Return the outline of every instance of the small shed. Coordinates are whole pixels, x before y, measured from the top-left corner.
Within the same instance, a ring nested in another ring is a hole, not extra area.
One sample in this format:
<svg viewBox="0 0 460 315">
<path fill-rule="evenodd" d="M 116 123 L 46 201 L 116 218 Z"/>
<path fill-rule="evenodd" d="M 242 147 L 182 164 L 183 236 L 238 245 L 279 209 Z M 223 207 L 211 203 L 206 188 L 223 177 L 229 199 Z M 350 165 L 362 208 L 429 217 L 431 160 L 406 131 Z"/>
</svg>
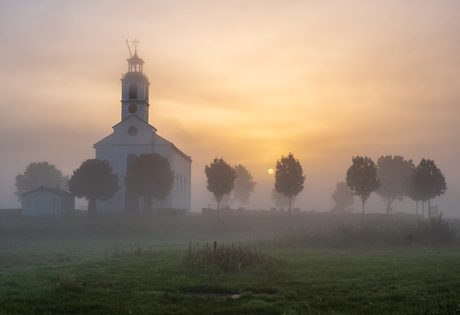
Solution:
<svg viewBox="0 0 460 315">
<path fill-rule="evenodd" d="M 55 218 L 68 217 L 72 216 L 75 208 L 75 197 L 70 193 L 57 188 L 41 187 L 25 193 L 21 195 L 22 205 L 22 209 L 21 213 L 23 217 L 40 217 Z"/>
</svg>

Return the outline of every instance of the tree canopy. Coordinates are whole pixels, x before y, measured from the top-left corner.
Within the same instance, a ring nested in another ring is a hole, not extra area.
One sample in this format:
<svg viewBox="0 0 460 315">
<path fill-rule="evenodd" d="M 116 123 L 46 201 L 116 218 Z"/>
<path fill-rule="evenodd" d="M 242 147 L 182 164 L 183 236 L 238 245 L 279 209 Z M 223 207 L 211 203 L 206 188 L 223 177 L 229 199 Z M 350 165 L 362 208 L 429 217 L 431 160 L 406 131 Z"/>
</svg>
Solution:
<svg viewBox="0 0 460 315">
<path fill-rule="evenodd" d="M 354 197 L 352 192 L 349 187 L 348 187 L 346 182 L 342 181 L 337 183 L 335 191 L 333 192 L 331 196 L 335 204 L 331 211 L 334 212 L 350 212 L 354 209 L 350 207 L 354 204 Z"/>
<path fill-rule="evenodd" d="M 303 173 L 302 167 L 299 160 L 295 159 L 291 152 L 287 157 L 282 156 L 280 160 L 278 160 L 276 165 L 275 180 L 275 190 L 280 193 L 289 198 L 289 215 L 291 215 L 291 209 L 292 197 L 297 195 L 303 190 L 304 186 L 305 177 Z"/>
<path fill-rule="evenodd" d="M 230 193 L 233 189 L 236 178 L 236 173 L 235 169 L 228 164 L 221 158 L 219 159 L 215 158 L 213 162 L 208 166 L 207 164 L 205 167 L 205 173 L 207 177 L 207 188 L 214 196 L 217 202 L 217 209 L 219 213 L 220 202 L 223 196 Z"/>
<path fill-rule="evenodd" d="M 73 171 L 73 174 L 68 181 L 69 191 L 79 198 L 86 198 L 88 201 L 88 214 L 91 218 L 97 216 L 97 209 L 96 200 L 104 201 L 114 197 L 119 188 L 118 178 L 117 174 L 112 173 L 112 167 L 107 160 L 89 159 L 82 163 L 80 167 Z"/>
<path fill-rule="evenodd" d="M 429 201 L 434 198 L 444 194 L 447 189 L 445 178 L 440 169 L 436 165 L 433 160 L 427 159 L 422 159 L 419 164 L 415 169 L 413 173 L 412 182 L 412 187 L 413 191 L 412 194 L 415 198 L 419 198 L 418 200 L 431 202 Z"/>
<path fill-rule="evenodd" d="M 386 206 L 386 213 L 393 211 L 391 206 L 394 200 L 398 199 L 400 202 L 405 196 L 409 196 L 412 176 L 415 166 L 411 160 L 406 160 L 401 156 L 381 156 L 377 162 L 377 179 L 380 181 L 381 185 L 375 192 L 380 195 Z"/>
<path fill-rule="evenodd" d="M 275 204 L 275 207 L 278 208 L 283 208 L 289 205 L 289 198 L 287 197 L 283 194 L 277 192 L 275 188 L 273 188 L 271 194 L 271 198 Z M 291 201 L 292 205 L 294 205 L 296 196 L 292 196 L 292 200 Z"/>
<path fill-rule="evenodd" d="M 234 167 L 236 174 L 236 179 L 234 183 L 234 186 L 230 194 L 223 196 L 221 201 L 223 205 L 225 203 L 230 207 L 235 200 L 241 205 L 245 205 L 249 204 L 249 199 L 251 194 L 254 190 L 254 188 L 257 183 L 252 181 L 253 178 L 250 172 L 243 165 L 239 164 Z"/>
<path fill-rule="evenodd" d="M 156 153 L 149 153 L 145 154 L 142 154 L 134 159 L 128 168 L 125 180 L 125 184 L 127 192 L 131 192 L 144 197 L 144 214 L 152 214 L 152 198 L 159 200 L 164 200 L 169 195 L 174 183 L 174 173 L 171 169 L 170 164 L 167 158 Z"/>
<path fill-rule="evenodd" d="M 59 189 L 66 190 L 68 189 L 67 184 L 68 176 L 64 176 L 60 170 L 56 169 L 55 165 L 50 164 L 47 162 L 40 162 L 36 163 L 34 162 L 29 164 L 23 174 L 18 174 L 16 177 L 16 190 L 15 194 L 18 198 L 18 202 L 21 198 L 21 195 L 24 193 L 40 187 L 50 187 L 54 188 L 58 187 Z"/>
<path fill-rule="evenodd" d="M 364 205 L 371 193 L 380 187 L 380 183 L 377 177 L 377 168 L 375 164 L 371 158 L 365 157 L 357 156 L 352 158 L 352 164 L 347 171 L 346 178 L 346 182 L 348 186 L 351 190 L 353 194 L 359 196 L 362 201 L 362 210 L 364 215 Z"/>
</svg>

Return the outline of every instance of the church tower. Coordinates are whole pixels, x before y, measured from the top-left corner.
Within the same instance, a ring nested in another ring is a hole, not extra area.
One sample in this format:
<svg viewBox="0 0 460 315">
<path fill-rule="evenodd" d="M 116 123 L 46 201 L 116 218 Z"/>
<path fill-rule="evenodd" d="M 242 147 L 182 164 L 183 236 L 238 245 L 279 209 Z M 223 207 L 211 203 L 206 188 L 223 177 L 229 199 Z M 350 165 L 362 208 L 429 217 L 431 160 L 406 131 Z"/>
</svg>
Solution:
<svg viewBox="0 0 460 315">
<path fill-rule="evenodd" d="M 128 71 L 122 78 L 121 121 L 114 125 L 112 134 L 94 144 L 97 159 L 109 161 L 114 173 L 118 174 L 119 184 L 119 189 L 115 197 L 105 201 L 97 200 L 98 214 L 129 213 L 140 212 L 145 201 L 134 192 L 127 191 L 124 182 L 127 170 L 136 156 L 148 153 L 156 153 L 167 158 L 174 175 L 174 185 L 168 196 L 163 200 L 151 200 L 154 211 L 161 209 L 168 212 L 179 210 L 190 214 L 191 208 L 191 157 L 185 154 L 169 141 L 157 134 L 157 129 L 149 124 L 149 80 L 142 70 L 144 62 L 137 54 L 137 46 L 139 42 L 135 39 L 134 44 L 136 48 L 134 55 L 128 60 Z"/>
<path fill-rule="evenodd" d="M 148 123 L 149 113 L 149 85 L 150 85 L 148 77 L 143 72 L 143 66 L 144 62 L 137 54 L 137 45 L 138 41 L 134 41 L 136 47 L 134 56 L 127 60 L 129 65 L 127 73 L 121 78 L 122 84 L 122 115 L 121 119 L 123 120 L 133 114 Z"/>
</svg>

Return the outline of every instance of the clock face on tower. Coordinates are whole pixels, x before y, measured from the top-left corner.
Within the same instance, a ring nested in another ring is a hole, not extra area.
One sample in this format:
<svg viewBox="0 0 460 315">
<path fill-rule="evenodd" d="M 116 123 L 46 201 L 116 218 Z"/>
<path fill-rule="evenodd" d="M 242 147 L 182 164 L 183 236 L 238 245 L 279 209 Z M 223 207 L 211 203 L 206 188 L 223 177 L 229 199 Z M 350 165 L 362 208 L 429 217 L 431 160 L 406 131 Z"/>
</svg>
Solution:
<svg viewBox="0 0 460 315">
<path fill-rule="evenodd" d="M 129 105 L 128 109 L 129 113 L 133 114 L 137 112 L 137 106 L 134 104 L 130 104 L 132 105 Z"/>
</svg>

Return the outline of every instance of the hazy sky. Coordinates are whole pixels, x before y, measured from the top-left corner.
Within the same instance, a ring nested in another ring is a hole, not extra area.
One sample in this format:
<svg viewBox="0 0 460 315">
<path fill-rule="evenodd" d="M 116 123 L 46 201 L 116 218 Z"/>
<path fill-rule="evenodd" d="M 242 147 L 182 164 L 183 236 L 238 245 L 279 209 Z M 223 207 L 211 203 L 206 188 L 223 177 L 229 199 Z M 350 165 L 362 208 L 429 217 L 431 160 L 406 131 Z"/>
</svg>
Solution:
<svg viewBox="0 0 460 315">
<path fill-rule="evenodd" d="M 343 180 L 354 155 L 367 155 L 375 161 L 382 155 L 400 155 L 418 164 L 421 158 L 432 158 L 445 175 L 448 187 L 446 195 L 432 202 L 450 216 L 460 216 L 459 120 L 460 116 L 460 1 L 401 0 L 393 1 L 267 1 L 134 1 L 31 1 L 0 1 L 0 208 L 20 207 L 14 194 L 15 177 L 31 162 L 48 161 L 69 176 L 84 160 L 95 156 L 92 145 L 112 132 L 112 126 L 120 121 L 121 75 L 127 71 L 129 54 L 125 41 L 139 39 L 138 54 L 145 61 L 144 70 L 150 81 L 150 122 L 160 134 L 192 157 L 192 210 L 196 211 L 211 203 L 212 195 L 206 191 L 204 167 L 216 157 L 223 157 L 228 163 L 245 165 L 258 183 L 250 207 L 271 207 L 270 193 L 275 179 L 266 172 L 281 156 L 292 152 L 300 161 L 307 177 L 305 189 L 297 199 L 296 206 L 306 210 L 328 211 L 332 205 L 331 195 L 337 182 Z M 384 204 L 375 196 L 369 200 L 375 211 L 384 210 Z M 413 203 L 395 203 L 395 210 L 407 204 L 412 211 Z M 361 208 L 357 200 L 354 208 Z"/>
</svg>

